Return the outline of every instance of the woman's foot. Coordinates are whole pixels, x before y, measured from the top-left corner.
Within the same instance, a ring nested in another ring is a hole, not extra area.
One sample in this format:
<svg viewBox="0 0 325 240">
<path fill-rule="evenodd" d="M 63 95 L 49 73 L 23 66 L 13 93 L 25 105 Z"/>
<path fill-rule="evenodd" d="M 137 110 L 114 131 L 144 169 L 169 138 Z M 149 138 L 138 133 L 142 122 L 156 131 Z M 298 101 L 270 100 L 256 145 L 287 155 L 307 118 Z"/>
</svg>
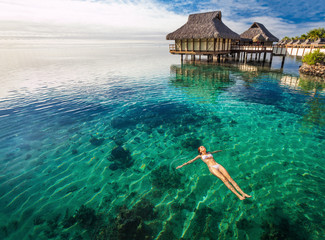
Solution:
<svg viewBox="0 0 325 240">
<path fill-rule="evenodd" d="M 244 198 L 248 198 L 253 197 L 245 193 L 243 195 Z"/>
<path fill-rule="evenodd" d="M 238 197 L 240 200 L 244 200 L 246 198 L 242 196 L 238 196 Z"/>
</svg>

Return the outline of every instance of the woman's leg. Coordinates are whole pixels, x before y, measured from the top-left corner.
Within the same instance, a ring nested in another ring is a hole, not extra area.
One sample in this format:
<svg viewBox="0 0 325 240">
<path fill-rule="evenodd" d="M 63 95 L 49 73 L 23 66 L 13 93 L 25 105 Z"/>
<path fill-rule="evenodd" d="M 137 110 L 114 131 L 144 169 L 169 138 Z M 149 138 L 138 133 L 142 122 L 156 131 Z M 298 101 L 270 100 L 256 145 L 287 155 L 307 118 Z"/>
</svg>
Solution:
<svg viewBox="0 0 325 240">
<path fill-rule="evenodd" d="M 222 180 L 225 185 L 241 200 L 242 200 L 245 198 L 239 194 L 233 187 L 229 182 L 227 178 L 220 172 L 216 169 L 211 167 L 209 169 L 212 174 L 216 176 L 221 180 Z"/>
<path fill-rule="evenodd" d="M 239 186 L 237 184 L 230 176 L 226 169 L 221 165 L 219 165 L 219 169 L 218 169 L 229 181 L 236 189 L 239 193 L 241 193 L 243 197 L 247 197 L 247 198 L 251 197 L 251 196 L 243 192 Z"/>
</svg>

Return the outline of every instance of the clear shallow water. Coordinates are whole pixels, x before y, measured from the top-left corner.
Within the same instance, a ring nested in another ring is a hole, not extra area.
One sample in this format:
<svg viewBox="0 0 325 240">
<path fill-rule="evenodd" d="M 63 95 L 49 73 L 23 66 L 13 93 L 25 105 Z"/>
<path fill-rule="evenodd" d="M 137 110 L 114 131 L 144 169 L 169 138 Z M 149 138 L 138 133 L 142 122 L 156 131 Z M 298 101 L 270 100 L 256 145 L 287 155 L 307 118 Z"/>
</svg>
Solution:
<svg viewBox="0 0 325 240">
<path fill-rule="evenodd" d="M 180 65 L 178 57 L 169 55 L 167 46 L 131 44 L 129 48 L 123 45 L 85 43 L 57 45 L 38 44 L 17 44 L 2 47 L 0 105 L 0 213 L 1 239 L 231 239 L 320 239 L 324 234 L 324 158 L 325 108 L 324 85 L 299 77 L 297 70 L 300 63 L 288 58 L 283 72 L 276 70 L 280 60 L 275 58 L 272 69 L 241 65 L 189 64 Z M 223 165 L 242 189 L 253 196 L 250 200 L 240 201 L 199 161 L 176 171 L 175 167 L 195 157 L 200 144 L 211 150 L 223 149 L 214 159 Z"/>
</svg>

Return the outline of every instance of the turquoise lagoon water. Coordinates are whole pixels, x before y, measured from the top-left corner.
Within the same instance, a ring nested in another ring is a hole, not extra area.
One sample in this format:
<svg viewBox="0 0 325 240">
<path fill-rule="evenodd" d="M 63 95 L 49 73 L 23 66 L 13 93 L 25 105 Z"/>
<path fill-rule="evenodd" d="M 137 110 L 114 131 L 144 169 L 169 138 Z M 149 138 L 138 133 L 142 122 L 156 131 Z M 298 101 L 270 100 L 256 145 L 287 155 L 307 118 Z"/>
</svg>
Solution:
<svg viewBox="0 0 325 240">
<path fill-rule="evenodd" d="M 3 44 L 1 48 L 0 99 L 0 239 L 216 239 L 321 239 L 324 235 L 324 203 L 325 181 L 324 154 L 325 132 L 325 101 L 324 86 L 298 74 L 299 60 L 287 58 L 284 70 L 279 71 L 280 59 L 275 58 L 272 67 L 261 68 L 251 65 L 221 65 L 202 63 L 180 63 L 180 58 L 169 54 L 167 44 L 156 44 L 68 43 L 64 41 L 60 44 L 28 43 Z M 195 157 L 200 144 L 211 150 L 224 150 L 214 156 L 216 161 L 224 166 L 242 189 L 254 197 L 241 202 L 222 182 L 210 174 L 207 168 L 200 160 L 175 171 L 177 166 Z"/>
</svg>

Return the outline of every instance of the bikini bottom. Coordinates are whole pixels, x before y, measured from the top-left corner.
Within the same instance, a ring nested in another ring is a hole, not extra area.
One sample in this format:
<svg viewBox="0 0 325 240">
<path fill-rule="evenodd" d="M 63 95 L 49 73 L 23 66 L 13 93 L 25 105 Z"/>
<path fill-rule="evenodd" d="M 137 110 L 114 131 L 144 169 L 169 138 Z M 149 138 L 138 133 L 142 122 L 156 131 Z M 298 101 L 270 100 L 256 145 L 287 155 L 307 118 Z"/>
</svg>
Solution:
<svg viewBox="0 0 325 240">
<path fill-rule="evenodd" d="M 218 164 L 211 166 L 212 167 L 218 170 L 220 165 Z"/>
</svg>

